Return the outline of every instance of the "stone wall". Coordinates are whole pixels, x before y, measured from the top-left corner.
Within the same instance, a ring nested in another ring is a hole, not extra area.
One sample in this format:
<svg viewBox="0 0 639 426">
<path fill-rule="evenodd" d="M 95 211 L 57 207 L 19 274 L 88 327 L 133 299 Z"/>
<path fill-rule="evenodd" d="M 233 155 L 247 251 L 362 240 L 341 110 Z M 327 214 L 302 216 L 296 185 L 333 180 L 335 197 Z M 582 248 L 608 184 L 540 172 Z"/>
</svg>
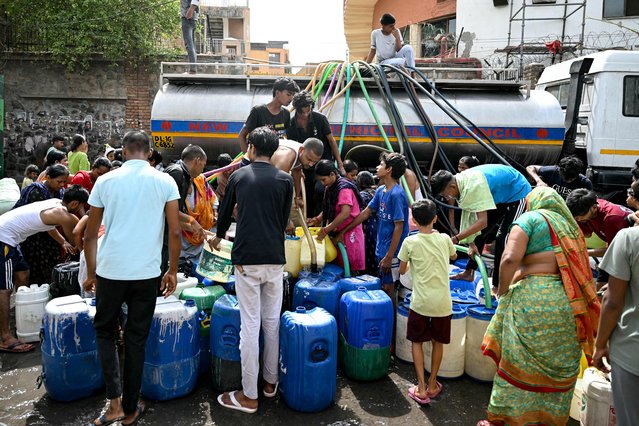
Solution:
<svg viewBox="0 0 639 426">
<path fill-rule="evenodd" d="M 4 136 L 5 176 L 15 178 L 20 181 L 25 167 L 33 162 L 41 167 L 53 134 L 62 134 L 69 139 L 76 133 L 83 134 L 89 143 L 89 159 L 94 159 L 100 147 L 107 143 L 118 146 L 126 130 L 133 128 L 149 130 L 151 105 L 158 86 L 159 66 L 140 67 L 136 69 L 122 64 L 113 64 L 98 60 L 94 61 L 88 69 L 82 72 L 72 72 L 46 59 L 23 55 L 9 56 L 2 71 L 5 77 L 5 132 Z"/>
</svg>

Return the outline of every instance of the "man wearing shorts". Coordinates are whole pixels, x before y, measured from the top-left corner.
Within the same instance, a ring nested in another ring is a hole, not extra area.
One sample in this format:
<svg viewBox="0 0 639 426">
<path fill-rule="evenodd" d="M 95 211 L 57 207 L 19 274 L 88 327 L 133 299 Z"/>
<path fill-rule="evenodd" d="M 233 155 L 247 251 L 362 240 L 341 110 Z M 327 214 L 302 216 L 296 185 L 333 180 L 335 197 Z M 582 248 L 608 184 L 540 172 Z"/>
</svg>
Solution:
<svg viewBox="0 0 639 426">
<path fill-rule="evenodd" d="M 71 185 L 65 192 L 62 200 L 55 198 L 25 205 L 12 210 L 0 216 L 0 258 L 4 266 L 0 268 L 0 338 L 0 352 L 7 352 L 20 353 L 34 350 L 34 345 L 24 343 L 13 336 L 10 329 L 10 296 L 15 284 L 16 287 L 27 284 L 29 276 L 29 266 L 22 256 L 19 245 L 30 236 L 40 232 L 54 231 L 57 226 L 62 227 L 69 241 L 73 241 L 73 230 L 78 221 L 74 214 L 82 212 L 89 196 L 88 192 L 79 185 Z"/>
</svg>

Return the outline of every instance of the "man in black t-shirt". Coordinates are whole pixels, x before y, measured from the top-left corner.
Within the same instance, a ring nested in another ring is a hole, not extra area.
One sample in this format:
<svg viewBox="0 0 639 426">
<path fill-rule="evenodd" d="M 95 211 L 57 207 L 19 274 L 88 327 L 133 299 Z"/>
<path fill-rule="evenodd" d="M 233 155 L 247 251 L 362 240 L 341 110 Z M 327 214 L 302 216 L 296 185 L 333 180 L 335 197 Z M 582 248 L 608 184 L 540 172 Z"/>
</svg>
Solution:
<svg viewBox="0 0 639 426">
<path fill-rule="evenodd" d="M 280 77 L 275 82 L 273 86 L 273 99 L 267 104 L 255 106 L 251 109 L 250 113 L 244 125 L 239 134 L 240 149 L 245 153 L 247 152 L 247 138 L 248 134 L 258 127 L 267 126 L 276 132 L 279 138 L 285 138 L 287 129 L 290 121 L 290 113 L 285 107 L 290 104 L 295 94 L 300 91 L 299 87 L 291 78 L 285 77 Z M 248 160 L 243 162 L 248 164 Z"/>
<path fill-rule="evenodd" d="M 248 413 L 257 412 L 259 392 L 258 385 L 260 350 L 260 329 L 263 333 L 262 377 L 265 381 L 261 392 L 267 397 L 273 397 L 277 394 L 278 372 L 280 311 L 282 302 L 284 264 L 286 263 L 284 245 L 285 235 L 293 194 L 293 177 L 271 164 L 273 154 L 280 147 L 277 135 L 269 129 L 262 127 L 253 131 L 249 139 L 250 146 L 247 156 L 251 157 L 252 163 L 234 172 L 230 177 L 225 196 L 220 206 L 216 237 L 209 242 L 216 248 L 230 226 L 234 208 L 237 203 L 237 231 L 231 254 L 236 278 L 236 293 L 239 304 L 241 324 L 240 336 L 241 344 L 242 389 L 223 393 L 217 399 L 219 404 L 227 408 Z"/>
<path fill-rule="evenodd" d="M 529 176 L 535 181 L 537 186 L 547 186 L 554 189 L 565 199 L 574 189 L 583 188 L 590 190 L 593 188 L 590 180 L 580 173 L 584 166 L 582 161 L 576 157 L 572 156 L 560 159 L 558 166 L 545 166 L 531 165 L 526 168 Z"/>
<path fill-rule="evenodd" d="M 314 102 L 312 96 L 307 91 L 303 91 L 296 94 L 293 99 L 293 106 L 295 110 L 295 114 L 291 120 L 290 125 L 287 130 L 287 135 L 288 139 L 297 141 L 301 143 L 310 138 L 315 138 L 321 140 L 324 146 L 322 159 L 326 159 L 331 161 L 336 160 L 338 169 L 343 176 L 345 173 L 337 144 L 333 136 L 327 117 L 323 114 L 317 111 L 313 111 Z M 316 216 L 321 210 L 321 204 L 323 197 L 324 187 L 320 182 L 316 182 L 315 177 L 314 168 L 304 169 L 305 185 L 307 197 L 307 213 L 311 216 Z"/>
</svg>

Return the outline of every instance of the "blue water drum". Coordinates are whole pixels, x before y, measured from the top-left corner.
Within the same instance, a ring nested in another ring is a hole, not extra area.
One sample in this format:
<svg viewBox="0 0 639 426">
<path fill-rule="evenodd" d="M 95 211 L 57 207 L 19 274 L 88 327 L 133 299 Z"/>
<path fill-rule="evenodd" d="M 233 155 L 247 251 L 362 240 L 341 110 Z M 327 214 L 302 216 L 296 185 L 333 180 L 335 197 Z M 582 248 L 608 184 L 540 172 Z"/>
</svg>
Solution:
<svg viewBox="0 0 639 426">
<path fill-rule="evenodd" d="M 387 374 L 388 367 L 390 360 L 390 347 L 393 334 L 393 326 L 394 312 L 392 300 L 384 291 L 361 289 L 345 293 L 341 297 L 340 305 L 339 324 L 340 361 L 347 376 L 357 380 L 376 380 Z"/>
<path fill-rule="evenodd" d="M 196 277 L 197 278 L 199 283 L 204 283 L 205 277 L 196 272 L 197 267 L 199 263 L 199 261 L 197 260 L 193 260 L 192 263 L 191 271 L 190 276 Z"/>
<path fill-rule="evenodd" d="M 303 279 L 319 281 L 321 280 L 328 281 L 337 281 L 338 279 L 336 275 L 332 272 L 324 270 L 317 272 L 312 272 L 308 270 L 299 271 L 298 280 L 303 280 Z"/>
<path fill-rule="evenodd" d="M 335 318 L 322 308 L 315 308 L 308 310 L 303 307 L 298 307 L 295 312 L 284 312 L 280 324 L 280 383 L 279 388 L 283 398 L 287 405 L 294 410 L 305 412 L 318 412 L 328 407 L 334 400 L 336 393 L 337 347 L 337 324 Z"/>
<path fill-rule="evenodd" d="M 332 273 L 338 280 L 344 277 L 344 268 L 336 264 L 332 263 L 328 263 L 323 266 L 322 272 Z"/>
<path fill-rule="evenodd" d="M 455 289 L 459 289 L 469 291 L 473 291 L 474 293 L 476 287 L 479 282 L 481 282 L 482 278 L 481 274 L 477 271 L 475 271 L 474 277 L 473 281 L 457 280 L 450 279 L 450 288 L 451 290 Z M 463 272 L 463 269 L 458 269 L 452 268 L 450 275 L 451 277 L 459 273 Z"/>
<path fill-rule="evenodd" d="M 351 291 L 357 290 L 358 288 L 363 287 L 369 290 L 381 290 L 380 278 L 369 275 L 362 275 L 355 277 L 343 278 L 338 281 L 340 288 L 340 296 L 346 292 Z"/>
<path fill-rule="evenodd" d="M 147 397 L 154 400 L 169 400 L 183 396 L 191 392 L 195 388 L 199 371 L 200 354 L 199 335 L 200 326 L 197 308 L 194 301 L 190 300 L 183 301 L 169 295 L 169 298 L 157 297 L 155 309 L 146 346 L 145 360 L 142 379 L 141 392 Z"/>
<path fill-rule="evenodd" d="M 217 300 L 214 305 L 211 316 L 210 333 L 211 361 L 211 374 L 214 388 L 220 391 L 236 390 L 241 388 L 241 363 L 239 346 L 240 340 L 240 315 L 239 304 L 236 296 L 227 294 Z"/>
<path fill-rule="evenodd" d="M 465 269 L 468 263 L 469 259 L 467 258 L 462 258 L 454 261 L 453 264 L 454 265 L 458 268 L 462 270 Z"/>
<path fill-rule="evenodd" d="M 485 290 L 483 286 L 478 284 L 477 293 L 478 299 L 478 303 L 481 304 L 486 304 L 485 295 Z M 492 295 L 491 294 L 491 298 L 493 306 L 496 306 L 497 302 L 496 296 Z"/>
<path fill-rule="evenodd" d="M 337 281 L 328 281 L 322 280 L 318 281 L 310 279 L 302 279 L 296 283 L 293 294 L 293 307 L 303 306 L 309 310 L 315 307 L 322 307 L 336 318 L 339 306 L 340 287 Z"/>
<path fill-rule="evenodd" d="M 96 393 L 101 390 L 104 385 L 103 376 L 98 357 L 93 319 L 95 315 L 95 304 L 94 299 L 82 299 L 78 294 L 54 299 L 47 303 L 43 319 L 43 338 L 41 347 L 42 359 L 42 380 L 50 397 L 55 400 L 65 402 L 71 401 L 86 397 Z"/>
<path fill-rule="evenodd" d="M 467 305 L 476 304 L 480 303 L 474 291 L 457 289 L 451 290 L 451 296 L 453 303 L 460 304 L 465 304 Z"/>
</svg>

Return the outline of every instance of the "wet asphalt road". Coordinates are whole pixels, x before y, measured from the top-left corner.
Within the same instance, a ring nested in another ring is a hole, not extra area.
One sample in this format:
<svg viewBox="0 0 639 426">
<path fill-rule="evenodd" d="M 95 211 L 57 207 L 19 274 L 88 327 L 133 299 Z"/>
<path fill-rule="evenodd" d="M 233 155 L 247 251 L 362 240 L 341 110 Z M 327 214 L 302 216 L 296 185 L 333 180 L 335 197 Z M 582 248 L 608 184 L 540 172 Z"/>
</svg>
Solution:
<svg viewBox="0 0 639 426">
<path fill-rule="evenodd" d="M 176 400 L 161 402 L 147 401 L 148 410 L 138 425 L 261 425 L 331 425 L 335 426 L 372 425 L 475 425 L 477 421 L 485 417 L 485 410 L 490 394 L 490 384 L 477 382 L 465 376 L 455 380 L 443 380 L 444 392 L 427 407 L 422 408 L 407 396 L 407 389 L 416 381 L 413 365 L 393 360 L 387 377 L 373 382 L 356 382 L 338 375 L 336 402 L 321 413 L 308 414 L 291 411 L 279 397 L 261 400 L 258 413 L 251 415 L 220 408 L 216 401 L 217 393 L 212 389 L 210 379 L 203 376 L 192 394 Z M 34 352 L 23 354 L 0 354 L 0 424 L 13 425 L 89 425 L 106 404 L 104 393 L 69 403 L 60 403 L 49 399 L 44 388 L 36 389 L 35 384 L 41 369 L 41 355 L 38 347 Z"/>
</svg>

